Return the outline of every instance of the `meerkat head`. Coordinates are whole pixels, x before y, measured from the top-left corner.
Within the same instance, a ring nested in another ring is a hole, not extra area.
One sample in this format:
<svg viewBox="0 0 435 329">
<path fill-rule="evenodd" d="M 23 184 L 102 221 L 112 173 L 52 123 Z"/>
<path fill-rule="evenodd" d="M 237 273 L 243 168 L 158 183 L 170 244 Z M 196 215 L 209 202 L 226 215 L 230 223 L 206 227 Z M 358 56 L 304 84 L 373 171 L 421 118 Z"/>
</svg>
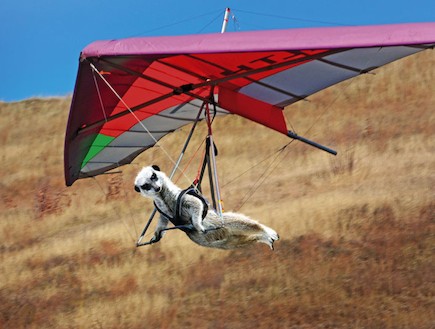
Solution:
<svg viewBox="0 0 435 329">
<path fill-rule="evenodd" d="M 152 198 L 156 195 L 161 192 L 163 184 L 164 177 L 162 177 L 163 173 L 161 172 L 159 167 L 155 165 L 152 166 L 144 167 L 138 174 L 135 179 L 134 187 L 135 191 L 141 193 L 143 196 Z"/>
</svg>

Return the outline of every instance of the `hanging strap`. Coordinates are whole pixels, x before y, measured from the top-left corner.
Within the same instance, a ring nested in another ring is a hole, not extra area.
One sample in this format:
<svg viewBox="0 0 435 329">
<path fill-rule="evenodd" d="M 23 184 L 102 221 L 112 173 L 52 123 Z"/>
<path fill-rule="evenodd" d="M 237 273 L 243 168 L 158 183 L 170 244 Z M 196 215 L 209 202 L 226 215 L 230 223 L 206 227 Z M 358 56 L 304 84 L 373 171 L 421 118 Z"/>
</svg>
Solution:
<svg viewBox="0 0 435 329">
<path fill-rule="evenodd" d="M 202 192 L 202 182 L 205 172 L 206 168 L 208 168 L 208 172 L 210 188 L 211 199 L 213 204 L 213 208 L 217 210 L 217 204 L 214 189 L 214 185 L 212 177 L 210 156 L 211 158 L 211 144 L 209 136 L 207 136 L 206 139 L 204 156 L 201 164 L 196 178 L 193 184 L 199 192 Z M 219 155 L 218 154 L 218 150 L 215 144 L 214 145 L 215 156 Z"/>
</svg>

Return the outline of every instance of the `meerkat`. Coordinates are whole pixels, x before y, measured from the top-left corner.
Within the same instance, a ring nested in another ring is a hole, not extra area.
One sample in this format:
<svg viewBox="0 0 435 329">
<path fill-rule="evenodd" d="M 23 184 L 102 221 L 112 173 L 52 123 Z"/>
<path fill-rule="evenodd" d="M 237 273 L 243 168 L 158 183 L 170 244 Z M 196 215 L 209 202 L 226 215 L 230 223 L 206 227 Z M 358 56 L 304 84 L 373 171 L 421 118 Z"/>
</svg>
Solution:
<svg viewBox="0 0 435 329">
<path fill-rule="evenodd" d="M 177 200 L 184 191 L 173 183 L 158 166 L 154 165 L 143 168 L 138 174 L 135 180 L 135 190 L 145 197 L 152 199 L 156 208 L 161 214 L 153 236 L 149 243 L 155 243 L 163 237 L 169 221 L 183 230 L 191 240 L 199 245 L 206 247 L 224 249 L 234 249 L 247 246 L 257 242 L 267 244 L 273 251 L 273 243 L 280 238 L 274 230 L 240 213 L 223 212 L 221 217 L 213 210 L 209 209 L 201 197 L 188 194 L 181 195 L 179 203 Z"/>
</svg>

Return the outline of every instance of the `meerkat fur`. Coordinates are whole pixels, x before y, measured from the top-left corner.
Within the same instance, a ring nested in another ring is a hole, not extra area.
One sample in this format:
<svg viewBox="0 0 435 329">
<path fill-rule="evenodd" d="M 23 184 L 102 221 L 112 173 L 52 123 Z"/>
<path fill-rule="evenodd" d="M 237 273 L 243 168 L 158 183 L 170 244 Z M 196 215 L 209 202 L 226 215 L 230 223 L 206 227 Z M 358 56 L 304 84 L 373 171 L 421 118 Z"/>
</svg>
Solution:
<svg viewBox="0 0 435 329">
<path fill-rule="evenodd" d="M 181 204 L 180 221 L 185 225 L 191 225 L 194 229 L 184 231 L 193 242 L 205 247 L 224 249 L 234 249 L 247 246 L 257 242 L 263 243 L 273 249 L 273 243 L 280 238 L 277 233 L 272 229 L 240 213 L 226 212 L 222 213 L 222 218 L 213 210 L 208 210 L 205 218 L 202 219 L 204 204 L 200 199 L 192 195 L 185 194 L 182 199 Z M 135 180 L 135 190 L 145 197 L 152 199 L 161 211 L 159 220 L 155 230 L 154 235 L 150 242 L 156 242 L 161 239 L 170 220 L 175 214 L 178 196 L 183 190 L 175 185 L 156 165 L 143 168 L 138 174 Z"/>
</svg>

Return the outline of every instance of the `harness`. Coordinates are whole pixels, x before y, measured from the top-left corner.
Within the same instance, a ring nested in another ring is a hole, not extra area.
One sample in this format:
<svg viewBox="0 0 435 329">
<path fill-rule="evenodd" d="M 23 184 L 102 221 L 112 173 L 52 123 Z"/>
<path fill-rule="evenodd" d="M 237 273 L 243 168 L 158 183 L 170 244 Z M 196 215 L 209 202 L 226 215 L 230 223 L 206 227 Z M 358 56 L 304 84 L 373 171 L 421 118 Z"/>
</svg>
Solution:
<svg viewBox="0 0 435 329">
<path fill-rule="evenodd" d="M 173 225 L 179 227 L 183 231 L 187 232 L 188 231 L 192 231 L 193 227 L 186 226 L 183 222 L 181 217 L 182 205 L 183 198 L 187 194 L 191 195 L 199 199 L 203 204 L 202 221 L 206 217 L 208 210 L 208 204 L 204 197 L 200 194 L 192 187 L 190 187 L 181 191 L 177 198 L 174 217 L 170 216 L 162 211 L 154 201 L 154 205 L 158 212 L 170 220 L 173 224 Z"/>
</svg>

